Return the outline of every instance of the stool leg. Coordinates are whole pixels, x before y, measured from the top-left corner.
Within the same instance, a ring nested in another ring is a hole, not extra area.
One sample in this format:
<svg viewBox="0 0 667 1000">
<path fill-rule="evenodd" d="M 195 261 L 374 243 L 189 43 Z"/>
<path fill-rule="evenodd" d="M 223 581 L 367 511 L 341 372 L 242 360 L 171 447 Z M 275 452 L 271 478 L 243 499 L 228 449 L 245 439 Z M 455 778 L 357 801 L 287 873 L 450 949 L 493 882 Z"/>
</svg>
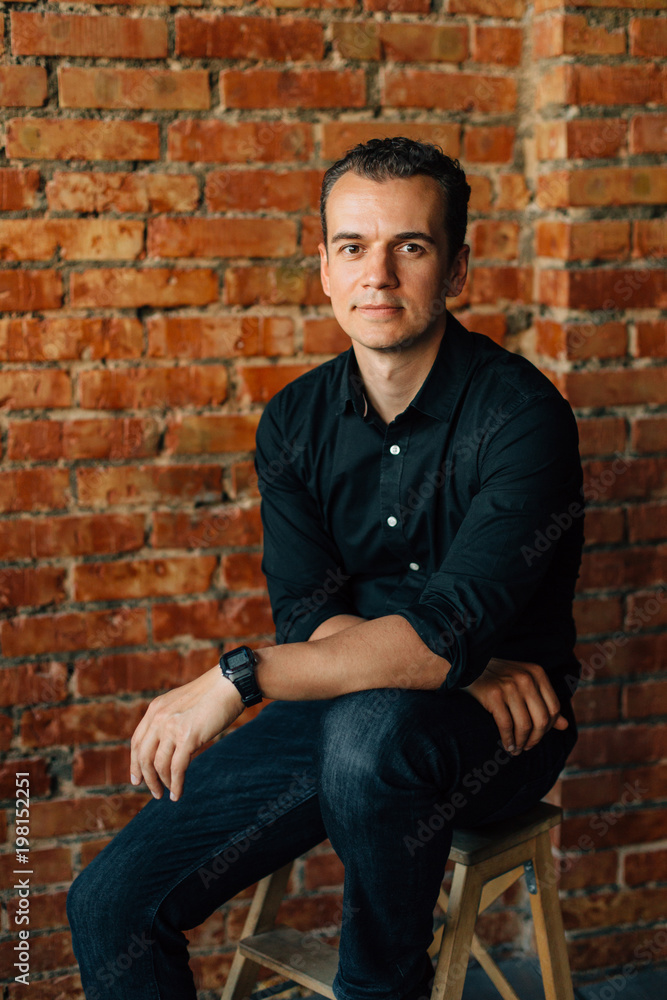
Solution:
<svg viewBox="0 0 667 1000">
<path fill-rule="evenodd" d="M 537 947 L 539 957 L 546 1000 L 574 1000 L 574 995 L 561 911 L 548 830 L 536 837 L 534 864 L 538 892 L 530 895 Z"/>
<path fill-rule="evenodd" d="M 456 864 L 446 916 L 446 922 L 430 1000 L 460 1000 L 467 971 L 470 949 L 482 893 L 483 881 L 475 866 L 465 866 Z"/>
<path fill-rule="evenodd" d="M 291 861 L 280 869 L 264 878 L 259 882 L 241 935 L 241 939 L 273 929 L 278 909 L 284 895 L 291 870 L 294 862 Z M 261 964 L 241 954 L 238 945 L 222 996 L 222 1000 L 241 1000 L 248 997 L 254 987 Z"/>
</svg>

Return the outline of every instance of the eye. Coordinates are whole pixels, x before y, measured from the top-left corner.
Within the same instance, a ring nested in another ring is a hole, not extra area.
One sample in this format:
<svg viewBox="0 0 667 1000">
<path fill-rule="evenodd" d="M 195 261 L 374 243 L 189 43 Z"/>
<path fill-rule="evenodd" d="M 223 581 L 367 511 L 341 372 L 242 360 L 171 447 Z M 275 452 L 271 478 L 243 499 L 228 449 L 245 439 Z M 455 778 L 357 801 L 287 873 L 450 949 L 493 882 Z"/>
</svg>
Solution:
<svg viewBox="0 0 667 1000">
<path fill-rule="evenodd" d="M 345 250 L 351 249 L 354 250 L 358 250 L 361 248 L 357 245 L 353 244 L 347 244 L 349 245 L 345 245 L 340 248 L 342 254 Z M 352 256 L 353 256 L 358 254 L 352 254 Z M 346 254 L 344 255 L 348 255 L 350 254 Z"/>
<path fill-rule="evenodd" d="M 419 244 L 413 243 L 409 243 L 404 245 L 404 249 L 413 248 L 413 250 L 417 252 L 420 252 L 424 249 Z M 410 255 L 414 255 L 416 254 L 412 254 Z"/>
</svg>

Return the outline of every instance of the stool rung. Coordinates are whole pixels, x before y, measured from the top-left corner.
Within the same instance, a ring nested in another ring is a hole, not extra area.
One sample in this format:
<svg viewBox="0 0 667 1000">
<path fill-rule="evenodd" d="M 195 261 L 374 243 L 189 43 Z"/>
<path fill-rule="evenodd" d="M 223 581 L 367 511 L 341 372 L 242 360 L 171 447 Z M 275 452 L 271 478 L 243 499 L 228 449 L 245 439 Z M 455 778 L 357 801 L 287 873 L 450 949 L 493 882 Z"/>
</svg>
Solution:
<svg viewBox="0 0 667 1000">
<path fill-rule="evenodd" d="M 241 954 L 305 986 L 314 992 L 331 1000 L 335 1000 L 332 985 L 338 966 L 338 949 L 292 928 L 281 927 L 277 929 L 241 939 L 237 948 Z"/>
</svg>

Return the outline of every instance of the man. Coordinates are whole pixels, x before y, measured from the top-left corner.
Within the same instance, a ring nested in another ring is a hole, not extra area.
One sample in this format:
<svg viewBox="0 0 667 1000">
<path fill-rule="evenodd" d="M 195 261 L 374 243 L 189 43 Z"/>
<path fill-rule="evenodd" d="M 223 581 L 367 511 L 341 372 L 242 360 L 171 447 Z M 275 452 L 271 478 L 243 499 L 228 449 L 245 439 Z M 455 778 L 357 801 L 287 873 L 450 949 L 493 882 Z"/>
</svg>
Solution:
<svg viewBox="0 0 667 1000">
<path fill-rule="evenodd" d="M 540 799 L 554 783 L 577 737 L 570 699 L 578 674 L 572 604 L 582 545 L 581 470 L 573 411 L 547 379 L 529 362 L 464 329 L 445 307 L 445 297 L 459 295 L 466 281 L 469 249 L 464 242 L 469 190 L 462 169 L 435 147 L 398 138 L 360 144 L 326 173 L 322 193 L 321 278 L 336 317 L 352 341 L 351 349 L 290 383 L 267 404 L 258 428 L 256 457 L 265 537 L 263 562 L 276 626 L 277 644 L 257 651 L 235 650 L 201 677 L 154 699 L 132 738 L 131 781 L 145 781 L 155 797 L 77 878 L 68 897 L 68 913 L 87 998 L 196 998 L 184 934 L 242 889 L 328 837 L 345 866 L 344 906 L 335 994 L 338 1000 L 414 1000 L 427 992 L 433 972 L 426 950 L 432 937 L 432 915 L 455 825 L 474 825 L 512 816 Z M 257 717 L 189 761 L 197 748 L 228 727 L 261 696 L 274 700 Z"/>
</svg>

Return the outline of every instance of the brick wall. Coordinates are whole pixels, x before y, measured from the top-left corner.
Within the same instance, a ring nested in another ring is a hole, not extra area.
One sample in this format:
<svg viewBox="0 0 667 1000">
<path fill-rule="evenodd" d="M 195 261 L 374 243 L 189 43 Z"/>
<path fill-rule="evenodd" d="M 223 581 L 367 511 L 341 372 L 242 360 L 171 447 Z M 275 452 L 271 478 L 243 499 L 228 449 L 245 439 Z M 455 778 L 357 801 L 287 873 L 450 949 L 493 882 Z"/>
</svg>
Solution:
<svg viewBox="0 0 667 1000">
<path fill-rule="evenodd" d="M 70 881 L 148 799 L 128 783 L 129 738 L 154 694 L 193 678 L 214 663 L 220 646 L 270 643 L 273 623 L 260 569 L 261 531 L 252 463 L 254 433 L 264 402 L 288 381 L 348 346 L 320 288 L 317 256 L 319 187 L 323 171 L 351 145 L 375 135 L 404 135 L 435 141 L 463 163 L 471 181 L 471 272 L 463 295 L 447 304 L 465 324 L 532 358 L 556 383 L 578 412 L 590 505 L 576 611 L 586 682 L 575 698 L 582 732 L 569 769 L 551 796 L 567 810 L 557 844 L 572 964 L 577 973 L 666 958 L 667 840 L 665 715 L 667 711 L 665 562 L 667 278 L 664 270 L 667 132 L 664 0 L 362 0 L 270 0 L 260 3 L 50 3 L 0 3 L 4 52 L 0 78 L 5 160 L 0 167 L 0 447 L 0 639 L 3 661 L 0 676 L 0 831 L 12 847 L 14 773 L 31 773 L 31 997 L 82 998 L 66 922 L 65 897 Z M 330 927 L 340 915 L 341 871 L 325 844 L 298 865 L 282 917 L 299 928 Z M 204 991 L 221 987 L 248 902 L 247 891 L 189 935 L 197 984 Z M 526 899 L 515 892 L 483 918 L 483 934 L 494 945 L 525 944 Z M 0 968 L 11 968 L 16 937 L 12 852 L 0 853 L 3 895 Z M 4 1000 L 24 995 L 4 971 Z"/>
</svg>

